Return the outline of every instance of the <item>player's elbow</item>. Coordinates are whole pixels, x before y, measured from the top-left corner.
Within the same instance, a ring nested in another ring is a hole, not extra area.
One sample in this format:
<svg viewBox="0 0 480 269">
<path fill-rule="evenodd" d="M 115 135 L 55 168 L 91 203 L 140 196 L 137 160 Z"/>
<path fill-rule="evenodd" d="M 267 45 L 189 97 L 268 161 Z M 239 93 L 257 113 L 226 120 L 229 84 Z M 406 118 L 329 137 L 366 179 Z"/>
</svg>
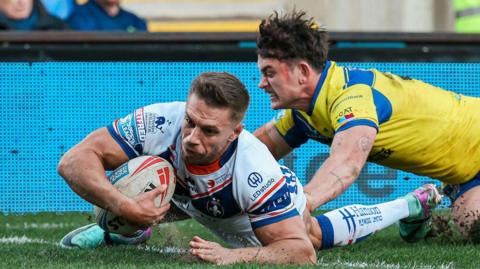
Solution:
<svg viewBox="0 0 480 269">
<path fill-rule="evenodd" d="M 70 177 L 69 175 L 72 170 L 73 163 L 75 163 L 74 158 L 75 156 L 69 152 L 65 153 L 60 160 L 57 166 L 57 172 L 66 182 L 70 184 Z"/>
<path fill-rule="evenodd" d="M 57 166 L 57 172 L 60 176 L 64 177 L 66 171 L 68 166 L 68 160 L 65 154 L 60 160 Z"/>
</svg>

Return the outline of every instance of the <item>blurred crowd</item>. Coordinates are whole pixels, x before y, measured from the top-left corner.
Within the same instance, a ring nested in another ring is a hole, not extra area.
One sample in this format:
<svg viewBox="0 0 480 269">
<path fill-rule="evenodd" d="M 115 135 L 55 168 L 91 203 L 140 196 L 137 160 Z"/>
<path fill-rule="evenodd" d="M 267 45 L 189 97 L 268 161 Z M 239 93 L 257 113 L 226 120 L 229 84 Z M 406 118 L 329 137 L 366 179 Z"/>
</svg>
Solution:
<svg viewBox="0 0 480 269">
<path fill-rule="evenodd" d="M 0 0 L 0 30 L 14 30 L 25 31 L 48 30 L 66 30 L 89 31 L 124 31 L 128 32 L 147 31 L 146 21 L 121 7 L 120 0 L 88 0 L 83 5 L 78 5 L 75 0 Z"/>
<path fill-rule="evenodd" d="M 135 14 L 122 8 L 121 0 L 0 0 L 0 30 L 18 30 L 22 31 L 39 30 L 66 30 L 89 31 L 119 31 L 132 32 L 147 31 L 147 22 Z M 387 14 L 395 5 L 384 4 L 377 12 L 382 23 L 390 26 L 390 28 L 379 28 L 375 26 L 378 21 L 370 25 L 364 20 L 371 21 L 368 12 L 355 13 L 356 19 L 355 24 L 349 23 L 342 19 L 338 19 L 337 14 L 343 13 L 344 3 L 354 3 L 345 1 L 325 0 L 277 0 L 270 0 L 271 4 L 268 9 L 281 9 L 293 5 L 311 6 L 313 2 L 317 10 L 314 16 L 332 29 L 343 31 L 410 31 L 454 31 L 460 33 L 480 33 L 480 0 L 446 0 L 429 2 L 440 12 L 433 11 L 421 13 L 423 20 L 414 27 L 406 28 L 402 26 L 407 23 L 401 20 L 410 21 L 417 15 L 408 13 L 409 8 L 400 18 L 394 19 L 386 17 L 382 19 L 382 15 Z M 216 8 L 218 12 L 207 19 L 214 20 L 218 17 L 226 18 L 252 16 L 258 20 L 253 20 L 255 24 L 252 29 L 256 30 L 261 15 L 257 18 L 251 11 L 254 7 L 255 1 L 244 2 L 249 7 L 244 12 L 229 16 L 226 9 Z M 183 14 L 185 12 L 184 8 L 190 4 L 190 9 L 198 13 L 194 17 L 210 11 L 206 1 L 182 1 L 183 5 L 171 9 Z M 232 5 L 237 1 L 231 0 L 217 0 L 214 5 L 233 4 L 227 8 L 230 10 L 238 5 Z M 372 1 L 364 0 L 351 5 L 352 9 L 367 5 Z M 152 21 L 150 16 L 150 28 L 153 32 L 159 30 Z M 142 15 L 156 9 L 149 6 Z M 442 18 L 443 24 L 434 18 Z M 429 27 L 433 20 L 437 25 Z M 175 5 L 175 1 L 171 1 L 170 5 Z M 269 14 L 272 10 L 267 10 L 265 14 Z M 356 25 L 368 25 L 363 28 Z M 129 3 L 125 0 L 125 4 L 128 8 Z M 416 4 L 421 8 L 422 4 Z"/>
</svg>

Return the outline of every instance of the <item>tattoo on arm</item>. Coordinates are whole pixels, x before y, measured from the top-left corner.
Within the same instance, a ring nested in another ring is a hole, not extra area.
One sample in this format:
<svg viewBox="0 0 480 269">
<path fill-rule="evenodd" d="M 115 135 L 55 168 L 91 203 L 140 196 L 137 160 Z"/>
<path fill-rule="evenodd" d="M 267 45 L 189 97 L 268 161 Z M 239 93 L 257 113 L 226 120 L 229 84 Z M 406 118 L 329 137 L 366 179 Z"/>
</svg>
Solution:
<svg viewBox="0 0 480 269">
<path fill-rule="evenodd" d="M 358 140 L 358 145 L 361 150 L 366 153 L 369 153 L 373 145 L 373 143 L 370 138 L 363 136 Z"/>
</svg>

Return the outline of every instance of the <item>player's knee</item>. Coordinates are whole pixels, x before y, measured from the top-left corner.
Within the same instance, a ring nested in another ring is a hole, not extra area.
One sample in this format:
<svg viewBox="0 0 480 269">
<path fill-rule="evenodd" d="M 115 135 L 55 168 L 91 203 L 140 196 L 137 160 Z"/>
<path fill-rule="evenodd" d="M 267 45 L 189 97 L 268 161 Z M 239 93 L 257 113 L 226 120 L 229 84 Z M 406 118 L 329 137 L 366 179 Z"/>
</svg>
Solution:
<svg viewBox="0 0 480 269">
<path fill-rule="evenodd" d="M 304 263 L 307 264 L 316 264 L 316 259 L 317 261 L 316 254 L 315 250 L 312 245 L 305 244 L 303 251 L 305 259 Z"/>
<path fill-rule="evenodd" d="M 461 233 L 465 239 L 466 240 L 477 244 L 480 243 L 480 214 L 476 212 L 476 218 L 471 218 L 461 219 L 456 221 L 459 229 Z"/>
</svg>

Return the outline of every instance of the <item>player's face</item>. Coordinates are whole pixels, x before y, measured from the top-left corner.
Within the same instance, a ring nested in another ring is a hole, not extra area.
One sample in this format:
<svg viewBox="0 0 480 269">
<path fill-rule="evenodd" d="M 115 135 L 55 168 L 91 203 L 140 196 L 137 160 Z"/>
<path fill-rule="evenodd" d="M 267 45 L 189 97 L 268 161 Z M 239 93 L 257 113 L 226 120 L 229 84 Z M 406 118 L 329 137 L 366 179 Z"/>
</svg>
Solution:
<svg viewBox="0 0 480 269">
<path fill-rule="evenodd" d="M 0 10 L 9 18 L 16 20 L 21 20 L 25 19 L 29 17 L 31 13 L 33 4 L 33 0 L 0 0 Z"/>
<path fill-rule="evenodd" d="M 220 158 L 232 141 L 236 139 L 243 128 L 243 124 L 231 119 L 232 111 L 227 108 L 216 108 L 208 105 L 194 93 L 188 97 L 186 108 L 185 118 L 182 125 L 182 153 L 183 159 L 186 163 L 196 165 L 206 165 L 212 163 Z"/>
<path fill-rule="evenodd" d="M 270 58 L 263 58 L 258 55 L 258 67 L 261 72 L 261 80 L 258 86 L 270 95 L 271 107 L 273 109 L 292 108 L 292 106 L 299 98 L 302 89 L 298 83 L 300 74 L 298 69 L 296 66 L 292 66 L 285 62 L 282 62 L 276 59 Z"/>
</svg>

